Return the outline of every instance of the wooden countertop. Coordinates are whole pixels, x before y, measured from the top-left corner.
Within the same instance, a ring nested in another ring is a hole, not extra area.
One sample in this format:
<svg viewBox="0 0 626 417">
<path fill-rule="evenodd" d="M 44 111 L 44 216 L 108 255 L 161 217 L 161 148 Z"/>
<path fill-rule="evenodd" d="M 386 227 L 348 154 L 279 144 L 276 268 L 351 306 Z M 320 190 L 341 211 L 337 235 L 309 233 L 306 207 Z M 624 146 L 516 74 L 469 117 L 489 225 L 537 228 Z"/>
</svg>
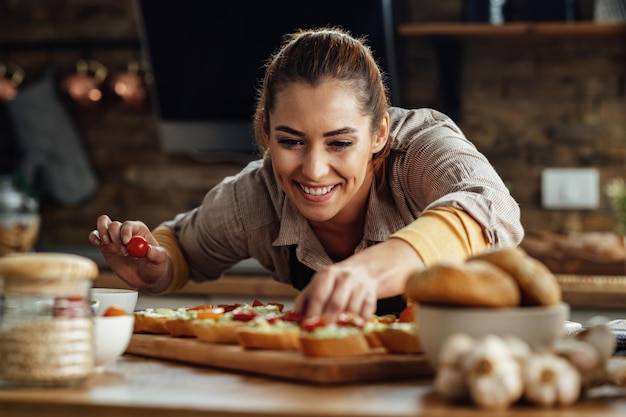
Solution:
<svg viewBox="0 0 626 417">
<path fill-rule="evenodd" d="M 430 379 L 403 380 L 394 382 L 322 386 L 294 383 L 234 373 L 129 355 L 125 355 L 81 386 L 65 388 L 0 388 L 0 416 L 7 417 L 44 416 L 49 417 L 149 417 L 243 416 L 258 417 L 278 416 L 287 417 L 320 416 L 328 417 L 421 416 L 445 417 L 502 416 L 502 412 L 480 410 L 468 404 L 451 406 L 444 403 L 433 392 Z M 603 387 L 592 391 L 589 396 L 572 407 L 557 409 L 543 409 L 517 405 L 506 412 L 506 416 L 518 417 L 589 416 L 596 417 L 626 415 L 626 391 L 617 388 Z"/>
</svg>

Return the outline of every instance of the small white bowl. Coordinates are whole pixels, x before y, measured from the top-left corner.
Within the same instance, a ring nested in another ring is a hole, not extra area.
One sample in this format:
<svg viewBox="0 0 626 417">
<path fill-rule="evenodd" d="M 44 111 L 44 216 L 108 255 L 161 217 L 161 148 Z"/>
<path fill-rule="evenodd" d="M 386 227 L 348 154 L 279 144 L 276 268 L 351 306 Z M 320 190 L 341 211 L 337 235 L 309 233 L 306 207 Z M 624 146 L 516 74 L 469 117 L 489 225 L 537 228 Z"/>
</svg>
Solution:
<svg viewBox="0 0 626 417">
<path fill-rule="evenodd" d="M 103 366 L 111 362 L 124 353 L 129 343 L 133 333 L 134 317 L 133 313 L 122 316 L 114 316 L 106 317 L 98 316 L 94 317 L 94 327 L 95 349 L 96 353 L 95 364 L 97 370 L 102 369 Z"/>
<path fill-rule="evenodd" d="M 138 293 L 136 290 L 128 289 L 102 288 L 91 288 L 91 299 L 97 302 L 95 306 L 96 308 L 95 314 L 101 316 L 110 306 L 117 306 L 122 308 L 129 314 L 133 314 L 138 298 Z"/>
<path fill-rule="evenodd" d="M 456 333 L 464 333 L 473 337 L 481 337 L 489 334 L 517 336 L 533 347 L 547 346 L 566 333 L 566 322 L 569 317 L 569 305 L 564 302 L 554 306 L 536 306 L 497 309 L 493 308 L 452 307 L 421 304 L 417 307 L 418 334 L 425 354 L 431 365 L 436 366 L 439 349 L 448 337 Z"/>
</svg>

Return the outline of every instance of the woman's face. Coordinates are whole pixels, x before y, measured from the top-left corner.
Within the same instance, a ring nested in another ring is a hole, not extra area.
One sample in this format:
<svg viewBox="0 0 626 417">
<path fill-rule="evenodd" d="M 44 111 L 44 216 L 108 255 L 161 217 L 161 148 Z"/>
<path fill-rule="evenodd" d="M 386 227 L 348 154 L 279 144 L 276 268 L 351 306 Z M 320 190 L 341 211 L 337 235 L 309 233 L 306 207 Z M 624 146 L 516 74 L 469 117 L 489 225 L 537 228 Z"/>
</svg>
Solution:
<svg viewBox="0 0 626 417">
<path fill-rule="evenodd" d="M 289 198 L 306 218 L 313 222 L 333 221 L 352 222 L 365 206 L 373 176 L 371 160 L 373 154 L 381 150 L 387 141 L 388 117 L 384 120 L 380 129 L 372 135 L 370 117 L 360 114 L 357 102 L 349 88 L 337 81 L 328 81 L 314 87 L 304 83 L 293 83 L 283 88 L 277 96 L 275 109 L 270 115 L 269 136 L 265 138 L 271 158 L 276 179 Z"/>
</svg>

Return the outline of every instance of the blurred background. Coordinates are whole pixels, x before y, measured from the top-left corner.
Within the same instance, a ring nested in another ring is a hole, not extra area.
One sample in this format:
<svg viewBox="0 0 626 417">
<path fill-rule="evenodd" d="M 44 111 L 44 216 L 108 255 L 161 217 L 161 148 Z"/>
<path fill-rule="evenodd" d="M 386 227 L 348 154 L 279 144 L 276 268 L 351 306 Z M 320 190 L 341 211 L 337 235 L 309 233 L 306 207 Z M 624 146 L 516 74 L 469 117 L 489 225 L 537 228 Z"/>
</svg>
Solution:
<svg viewBox="0 0 626 417">
<path fill-rule="evenodd" d="M 488 157 L 522 207 L 522 221 L 531 239 L 583 233 L 595 247 L 621 245 L 621 241 L 604 238 L 622 233 L 619 217 L 604 189 L 612 179 L 626 176 L 626 34 L 622 1 L 590 0 L 465 0 L 391 0 L 382 2 L 392 7 L 392 50 L 383 51 L 393 59 L 394 103 L 405 107 L 432 107 L 452 116 L 473 143 Z M 146 42 L 140 4 L 130 0 L 0 0 L 0 174 L 11 177 L 17 190 L 35 199 L 40 220 L 35 247 L 41 250 L 64 248 L 80 252 L 86 249 L 87 237 L 100 213 L 119 220 L 140 219 L 151 227 L 199 204 L 206 191 L 224 177 L 240 170 L 248 159 L 222 153 L 190 153 L 163 142 L 162 115 L 155 86 L 160 84 Z M 226 14 L 227 4 L 200 2 L 161 2 L 172 15 L 162 15 L 161 26 L 151 28 L 166 44 L 168 38 L 186 54 L 168 62 L 179 73 L 170 89 L 192 78 L 186 64 L 198 59 L 225 68 L 232 63 L 213 47 L 240 37 L 237 22 L 228 22 L 229 32 L 199 44 L 175 43 L 182 29 L 175 15 L 194 3 L 194 26 Z M 265 16 L 258 16 L 258 2 L 233 2 L 242 22 L 255 22 L 263 32 Z M 223 99 L 207 93 L 197 106 L 221 104 Z M 256 38 L 244 38 L 248 49 L 238 52 L 244 55 L 257 50 Z"/>
</svg>

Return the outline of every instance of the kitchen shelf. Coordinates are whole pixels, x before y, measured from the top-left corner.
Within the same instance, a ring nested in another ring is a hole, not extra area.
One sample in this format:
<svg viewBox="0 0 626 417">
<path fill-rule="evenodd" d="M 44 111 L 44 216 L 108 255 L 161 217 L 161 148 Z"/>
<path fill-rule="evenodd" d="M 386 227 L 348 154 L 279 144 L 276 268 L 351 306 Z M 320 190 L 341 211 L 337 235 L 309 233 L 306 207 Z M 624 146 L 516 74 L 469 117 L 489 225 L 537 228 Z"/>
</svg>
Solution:
<svg viewBox="0 0 626 417">
<path fill-rule="evenodd" d="M 599 23 L 584 21 L 586 22 L 549 22 L 541 23 L 515 22 L 498 25 L 487 23 L 418 23 L 414 22 L 397 25 L 397 35 L 404 37 L 418 37 L 439 36 L 462 37 L 523 36 L 541 36 L 545 37 L 556 36 L 613 36 L 626 35 L 626 23 Z"/>
</svg>

